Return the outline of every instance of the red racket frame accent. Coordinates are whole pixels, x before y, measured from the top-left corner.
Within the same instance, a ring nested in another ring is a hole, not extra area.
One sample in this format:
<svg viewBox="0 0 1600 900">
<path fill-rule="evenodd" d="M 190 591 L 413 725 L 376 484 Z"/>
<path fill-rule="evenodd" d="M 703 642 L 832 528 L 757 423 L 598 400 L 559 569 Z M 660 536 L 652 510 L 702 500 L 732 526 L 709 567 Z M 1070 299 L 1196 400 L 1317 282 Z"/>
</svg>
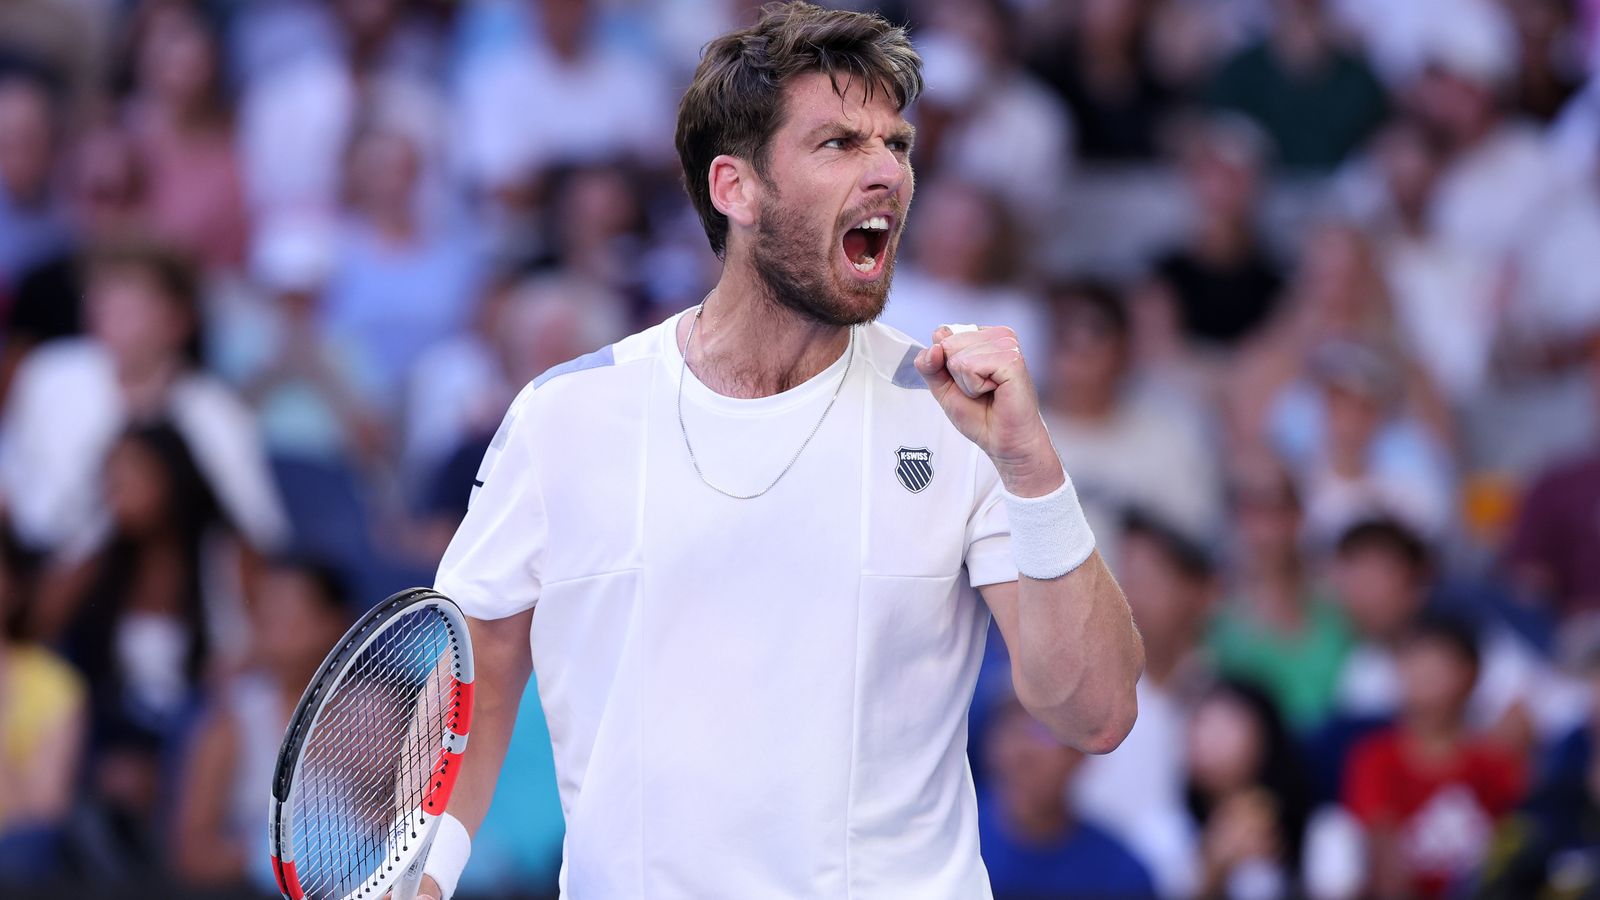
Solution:
<svg viewBox="0 0 1600 900">
<path fill-rule="evenodd" d="M 271 859 L 273 871 L 280 891 L 293 900 L 302 900 L 304 892 L 299 882 L 293 861 L 285 863 L 280 861 L 277 856 L 272 856 Z"/>
</svg>

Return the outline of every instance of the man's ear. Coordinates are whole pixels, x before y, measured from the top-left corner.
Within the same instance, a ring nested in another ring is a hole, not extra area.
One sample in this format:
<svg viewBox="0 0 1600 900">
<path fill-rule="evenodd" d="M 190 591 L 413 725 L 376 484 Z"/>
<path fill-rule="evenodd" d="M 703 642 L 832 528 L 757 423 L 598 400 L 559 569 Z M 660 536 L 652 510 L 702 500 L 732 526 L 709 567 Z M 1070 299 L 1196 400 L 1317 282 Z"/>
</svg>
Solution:
<svg viewBox="0 0 1600 900">
<path fill-rule="evenodd" d="M 759 178 L 749 162 L 741 158 L 724 154 L 713 158 L 708 175 L 711 201 L 716 209 L 729 219 L 730 225 L 753 226 L 757 219 L 759 184 Z"/>
</svg>

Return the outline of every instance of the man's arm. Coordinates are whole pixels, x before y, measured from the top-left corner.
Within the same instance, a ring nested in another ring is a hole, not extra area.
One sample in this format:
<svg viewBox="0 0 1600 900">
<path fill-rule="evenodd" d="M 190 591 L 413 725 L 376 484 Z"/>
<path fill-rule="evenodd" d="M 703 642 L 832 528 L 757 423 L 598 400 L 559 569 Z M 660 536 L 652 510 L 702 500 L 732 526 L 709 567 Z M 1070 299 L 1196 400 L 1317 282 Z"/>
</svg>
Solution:
<svg viewBox="0 0 1600 900">
<path fill-rule="evenodd" d="M 446 809 L 460 820 L 470 832 L 476 833 L 487 813 L 514 728 L 518 710 L 532 670 L 529 637 L 534 610 L 530 609 L 507 618 L 489 621 L 467 617 L 474 652 L 475 682 L 469 747 Z"/>
<path fill-rule="evenodd" d="M 529 638 L 533 608 L 506 618 L 494 620 L 467 619 L 474 654 L 475 680 L 471 733 L 462 767 L 446 808 L 448 813 L 461 821 L 470 834 L 476 834 L 487 814 L 513 732 L 520 703 L 532 670 Z M 441 892 L 432 877 L 425 876 L 419 890 L 418 900 L 438 900 Z"/>
<path fill-rule="evenodd" d="M 1086 562 L 1062 577 L 1044 582 L 1023 576 L 1018 581 L 984 586 L 980 592 L 993 613 L 1012 658 L 1012 675 L 1018 700 L 1061 741 L 1088 753 L 1106 753 L 1116 748 L 1132 728 L 1137 712 L 1133 687 L 1143 666 L 1143 647 L 1122 592 L 1096 550 Z"/>
<path fill-rule="evenodd" d="M 1088 558 L 1060 576 L 1046 579 L 1021 576 L 1018 581 L 986 586 L 982 590 L 1012 654 L 1012 671 L 1018 700 L 1062 741 L 1090 753 L 1106 753 L 1118 746 L 1131 728 L 1137 712 L 1134 687 L 1144 664 L 1143 647 L 1124 596 L 1096 550 Z M 933 345 L 917 355 L 916 366 L 953 425 L 991 457 L 1007 492 L 1017 498 L 1044 498 L 1063 486 L 1068 478 L 1041 419 L 1037 397 L 1014 335 L 1008 328 L 987 328 L 955 334 L 942 327 L 933 336 Z"/>
</svg>

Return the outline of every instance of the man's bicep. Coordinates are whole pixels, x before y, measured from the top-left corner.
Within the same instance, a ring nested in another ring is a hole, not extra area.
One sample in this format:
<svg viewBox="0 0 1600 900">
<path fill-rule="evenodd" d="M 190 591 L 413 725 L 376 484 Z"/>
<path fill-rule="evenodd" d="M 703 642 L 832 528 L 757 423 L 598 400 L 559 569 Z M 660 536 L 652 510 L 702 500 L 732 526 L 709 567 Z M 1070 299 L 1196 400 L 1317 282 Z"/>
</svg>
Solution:
<svg viewBox="0 0 1600 900">
<path fill-rule="evenodd" d="M 518 696 L 532 668 L 531 652 L 529 639 L 535 608 L 528 608 L 502 618 L 484 619 L 469 615 L 467 623 L 473 646 L 474 665 L 479 675 L 490 674 L 499 683 L 510 683 Z M 504 682 L 509 677 L 512 681 Z"/>
<path fill-rule="evenodd" d="M 980 595 L 993 616 L 1009 654 L 1014 658 L 1017 652 L 1018 622 L 1018 606 L 1019 586 L 1016 580 L 985 585 L 978 588 Z"/>
</svg>

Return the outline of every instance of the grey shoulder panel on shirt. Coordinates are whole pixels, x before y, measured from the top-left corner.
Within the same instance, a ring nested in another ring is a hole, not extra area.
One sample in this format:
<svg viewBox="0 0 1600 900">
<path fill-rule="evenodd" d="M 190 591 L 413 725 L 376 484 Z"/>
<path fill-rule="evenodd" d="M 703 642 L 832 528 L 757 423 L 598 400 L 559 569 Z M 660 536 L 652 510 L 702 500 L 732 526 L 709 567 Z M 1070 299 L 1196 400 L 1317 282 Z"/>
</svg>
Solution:
<svg viewBox="0 0 1600 900">
<path fill-rule="evenodd" d="M 560 376 L 591 369 L 612 366 L 615 362 L 613 345 L 608 345 L 598 350 L 557 365 L 549 369 L 534 379 L 529 389 L 536 390 L 549 381 Z M 514 401 L 512 407 L 506 414 L 491 441 L 490 448 L 498 451 L 503 447 L 508 437 L 520 404 Z"/>
<path fill-rule="evenodd" d="M 892 377 L 891 382 L 896 386 L 907 389 L 928 389 L 925 381 L 915 367 L 915 358 L 922 348 L 916 345 L 911 345 L 906 351 L 904 356 Z"/>
<path fill-rule="evenodd" d="M 537 389 L 556 377 L 586 370 L 614 365 L 614 345 L 608 345 L 597 350 L 553 367 L 538 376 L 533 382 L 533 388 Z"/>
</svg>

